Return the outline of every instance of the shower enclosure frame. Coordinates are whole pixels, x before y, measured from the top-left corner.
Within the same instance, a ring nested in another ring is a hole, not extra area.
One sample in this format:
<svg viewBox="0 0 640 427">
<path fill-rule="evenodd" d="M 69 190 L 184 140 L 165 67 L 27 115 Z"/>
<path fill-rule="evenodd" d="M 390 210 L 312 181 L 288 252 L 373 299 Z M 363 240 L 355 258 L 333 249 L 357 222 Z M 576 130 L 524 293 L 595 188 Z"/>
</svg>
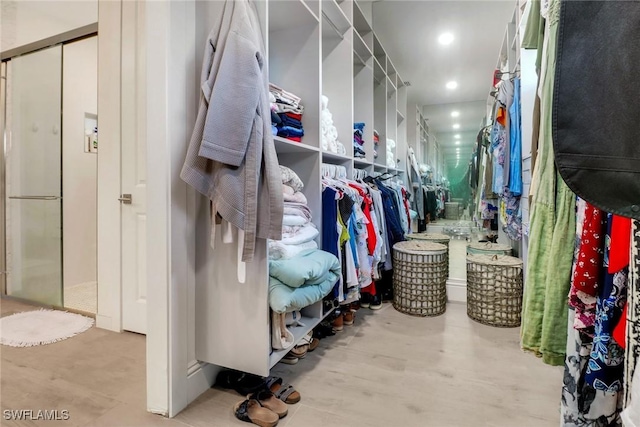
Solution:
<svg viewBox="0 0 640 427">
<path fill-rule="evenodd" d="M 21 46 L 1 52 L 0 53 L 0 106 L 2 106 L 2 115 L 0 125 L 0 131 L 2 146 L 0 150 L 0 293 L 2 297 L 47 307 L 64 308 L 64 289 L 61 282 L 62 301 L 61 305 L 43 303 L 19 297 L 8 295 L 7 282 L 8 265 L 7 256 L 7 196 L 6 179 L 8 151 L 7 112 L 8 108 L 7 101 L 8 79 L 8 62 L 13 59 L 22 55 L 29 54 L 60 45 L 60 46 L 98 35 L 98 22 L 87 25 Z M 60 270 L 63 274 L 64 245 L 61 234 L 61 245 Z M 61 230 L 62 228 L 62 205 L 64 201 L 61 196 L 60 212 Z M 62 129 L 62 115 L 59 122 Z M 59 179 L 62 183 L 62 169 Z M 62 132 L 60 141 L 62 145 Z"/>
</svg>

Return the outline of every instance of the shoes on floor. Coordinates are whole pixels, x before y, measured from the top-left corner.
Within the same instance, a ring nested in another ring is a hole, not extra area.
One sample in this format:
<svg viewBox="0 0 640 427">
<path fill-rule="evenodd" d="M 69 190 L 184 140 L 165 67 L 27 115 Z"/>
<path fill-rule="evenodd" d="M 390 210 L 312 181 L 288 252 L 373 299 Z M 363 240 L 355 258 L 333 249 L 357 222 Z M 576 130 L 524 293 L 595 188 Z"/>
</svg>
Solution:
<svg viewBox="0 0 640 427">
<path fill-rule="evenodd" d="M 371 296 L 369 293 L 362 293 L 361 296 L 359 303 L 360 307 L 365 308 L 370 308 Z"/>
<path fill-rule="evenodd" d="M 285 417 L 288 413 L 288 409 L 287 404 L 283 401 L 279 399 L 269 390 L 265 388 L 265 389 L 247 396 L 247 400 L 257 400 L 261 406 L 266 408 L 276 413 L 280 419 Z"/>
<path fill-rule="evenodd" d="M 382 308 L 382 299 L 380 295 L 381 294 L 375 294 L 377 295 L 371 297 L 370 309 L 373 310 L 378 310 Z"/>
<path fill-rule="evenodd" d="M 344 327 L 344 321 L 343 316 L 342 314 L 338 314 L 338 316 L 333 320 L 332 325 L 333 329 L 338 332 L 342 331 Z"/>
<path fill-rule="evenodd" d="M 271 410 L 265 407 L 263 407 L 259 401 L 254 399 L 247 399 L 237 403 L 234 407 L 234 415 L 240 420 L 255 424 L 261 427 L 274 427 L 277 425 L 280 418 L 278 414 Z"/>
<path fill-rule="evenodd" d="M 343 324 L 348 326 L 352 326 L 354 324 L 355 312 L 347 308 L 347 309 L 343 314 Z"/>
<path fill-rule="evenodd" d="M 297 403 L 301 400 L 301 396 L 299 392 L 291 385 L 283 382 L 285 381 L 280 377 L 275 376 L 271 376 L 266 379 L 266 383 L 267 387 L 274 395 L 277 398 L 288 404 L 293 404 Z"/>
</svg>

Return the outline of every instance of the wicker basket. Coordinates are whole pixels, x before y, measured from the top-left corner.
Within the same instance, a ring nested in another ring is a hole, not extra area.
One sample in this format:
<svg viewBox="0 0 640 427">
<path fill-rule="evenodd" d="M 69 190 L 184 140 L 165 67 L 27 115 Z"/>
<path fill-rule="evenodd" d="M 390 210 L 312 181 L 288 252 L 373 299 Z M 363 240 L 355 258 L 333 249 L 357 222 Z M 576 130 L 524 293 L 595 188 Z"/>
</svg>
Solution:
<svg viewBox="0 0 640 427">
<path fill-rule="evenodd" d="M 481 242 L 477 243 L 471 243 L 467 245 L 467 255 L 476 255 L 480 254 L 491 255 L 511 255 L 512 249 L 510 246 L 502 244 L 487 242 Z"/>
<path fill-rule="evenodd" d="M 522 260 L 514 257 L 503 255 L 467 255 L 467 313 L 470 318 L 484 324 L 497 327 L 516 327 L 520 325 L 521 321 L 523 286 Z"/>
<path fill-rule="evenodd" d="M 445 205 L 445 215 L 446 219 L 458 220 L 460 217 L 460 207 L 459 203 L 453 202 L 446 202 Z"/>
<path fill-rule="evenodd" d="M 393 248 L 393 288 L 394 294 L 393 305 L 396 310 L 406 314 L 418 316 L 436 316 L 444 313 L 446 309 L 446 289 L 447 269 L 446 262 L 447 246 L 432 242 L 412 240 L 395 244 Z"/>
<path fill-rule="evenodd" d="M 428 241 L 445 245 L 447 249 L 446 257 L 447 273 L 447 278 L 449 271 L 449 245 L 451 237 L 445 234 L 435 233 L 428 233 L 424 232 L 422 233 L 417 233 L 407 234 L 405 237 L 409 240 Z"/>
</svg>

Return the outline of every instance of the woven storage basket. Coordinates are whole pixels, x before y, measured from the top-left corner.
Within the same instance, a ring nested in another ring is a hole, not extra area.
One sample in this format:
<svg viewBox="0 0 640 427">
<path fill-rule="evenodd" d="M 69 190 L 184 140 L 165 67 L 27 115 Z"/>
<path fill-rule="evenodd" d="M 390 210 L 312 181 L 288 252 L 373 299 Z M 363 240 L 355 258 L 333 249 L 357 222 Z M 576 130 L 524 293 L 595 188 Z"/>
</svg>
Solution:
<svg viewBox="0 0 640 427">
<path fill-rule="evenodd" d="M 520 325 L 521 319 L 523 284 L 522 260 L 506 255 L 467 255 L 467 313 L 470 318 L 484 324 L 499 327 L 516 327 Z"/>
<path fill-rule="evenodd" d="M 450 219 L 457 220 L 460 218 L 459 204 L 455 202 L 446 202 L 445 205 L 445 215 L 446 219 Z"/>
<path fill-rule="evenodd" d="M 487 242 L 480 242 L 476 243 L 471 243 L 467 245 L 467 255 L 475 255 L 479 254 L 492 255 L 511 255 L 512 249 L 510 246 L 502 244 Z"/>
<path fill-rule="evenodd" d="M 449 271 L 449 245 L 451 237 L 445 234 L 435 233 L 426 233 L 415 233 L 407 234 L 405 237 L 409 240 L 428 241 L 445 245 L 447 249 L 446 257 L 447 273 L 447 278 Z"/>
<path fill-rule="evenodd" d="M 395 244 L 393 248 L 393 288 L 394 294 L 393 305 L 396 310 L 406 314 L 418 316 L 436 316 L 444 313 L 446 309 L 446 290 L 447 268 L 446 261 L 447 247 L 441 244 L 425 241 L 412 240 Z"/>
</svg>

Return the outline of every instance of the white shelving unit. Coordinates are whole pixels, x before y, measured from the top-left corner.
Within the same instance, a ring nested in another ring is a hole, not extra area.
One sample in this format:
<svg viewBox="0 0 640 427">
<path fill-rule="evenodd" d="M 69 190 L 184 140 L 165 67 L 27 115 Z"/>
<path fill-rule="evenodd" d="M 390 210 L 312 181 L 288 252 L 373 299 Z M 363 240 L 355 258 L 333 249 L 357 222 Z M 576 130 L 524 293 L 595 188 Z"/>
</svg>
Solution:
<svg viewBox="0 0 640 427">
<path fill-rule="evenodd" d="M 395 172 L 402 178 L 406 169 L 407 89 L 374 32 L 371 23 L 370 9 L 352 0 L 304 0 L 264 0 L 256 2 L 267 46 L 270 81 L 302 98 L 304 109 L 302 120 L 305 134 L 300 143 L 279 137 L 273 138 L 280 163 L 293 169 L 305 184 L 304 192 L 316 226 L 321 230 L 321 164 L 328 163 L 343 165 L 351 177 L 354 168 L 364 169 L 371 173 Z M 237 245 L 221 242 L 222 231 L 217 231 L 215 249 L 208 246 L 209 230 L 204 228 L 198 232 L 197 248 L 208 248 L 209 252 L 196 250 L 196 285 L 195 328 L 196 358 L 204 362 L 266 376 L 270 370 L 288 351 L 271 351 L 269 323 L 267 241 L 258 240 L 254 262 L 246 264 L 246 279 L 244 283 L 238 281 L 237 272 L 238 264 Z M 321 95 L 329 97 L 329 106 L 339 137 L 346 149 L 345 155 L 322 151 L 321 139 Z M 323 312 L 322 301 L 302 309 L 304 327 L 292 328 L 296 343 L 330 313 Z M 365 158 L 354 158 L 352 142 L 354 122 L 365 122 Z M 386 167 L 386 137 L 395 140 L 394 168 Z M 373 156 L 373 129 L 379 131 L 380 141 L 377 160 Z"/>
</svg>

